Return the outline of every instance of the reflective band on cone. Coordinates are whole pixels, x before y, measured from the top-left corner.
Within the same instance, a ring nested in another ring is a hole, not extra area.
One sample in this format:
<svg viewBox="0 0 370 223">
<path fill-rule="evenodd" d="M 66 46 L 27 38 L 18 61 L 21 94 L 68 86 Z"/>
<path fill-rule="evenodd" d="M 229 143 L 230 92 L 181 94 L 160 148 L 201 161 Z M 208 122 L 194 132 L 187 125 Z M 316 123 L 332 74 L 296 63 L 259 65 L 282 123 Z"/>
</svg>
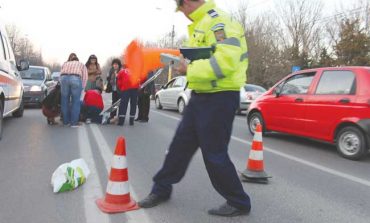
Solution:
<svg viewBox="0 0 370 223">
<path fill-rule="evenodd" d="M 112 195 L 125 195 L 129 194 L 129 186 L 128 182 L 115 182 L 109 181 L 107 185 L 106 193 L 108 193 Z"/>
<path fill-rule="evenodd" d="M 119 169 L 123 169 L 127 168 L 127 164 L 126 157 L 124 156 L 114 155 L 113 157 L 112 164 L 111 168 Z"/>
<path fill-rule="evenodd" d="M 250 154 L 249 155 L 249 159 L 252 160 L 259 161 L 263 161 L 263 151 L 259 151 L 251 150 Z"/>
<path fill-rule="evenodd" d="M 262 142 L 262 136 L 261 132 L 255 132 L 254 136 L 253 141 L 258 142 Z"/>
</svg>

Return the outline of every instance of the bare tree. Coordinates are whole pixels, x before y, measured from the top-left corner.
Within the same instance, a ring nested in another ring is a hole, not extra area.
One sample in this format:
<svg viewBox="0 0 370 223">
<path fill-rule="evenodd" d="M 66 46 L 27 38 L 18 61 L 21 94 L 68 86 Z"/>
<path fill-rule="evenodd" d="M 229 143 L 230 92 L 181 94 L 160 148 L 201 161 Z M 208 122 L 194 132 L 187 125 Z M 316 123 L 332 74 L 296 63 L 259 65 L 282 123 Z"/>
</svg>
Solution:
<svg viewBox="0 0 370 223">
<path fill-rule="evenodd" d="M 245 31 L 247 30 L 247 14 L 246 12 L 248 8 L 248 1 L 244 0 L 239 0 L 238 4 L 237 9 L 235 12 L 231 12 L 231 14 L 242 26 Z"/>
<path fill-rule="evenodd" d="M 280 38 L 282 39 L 287 54 L 290 50 L 290 56 L 292 65 L 297 65 L 304 66 L 308 64 L 302 64 L 304 62 L 304 57 L 311 57 L 313 54 L 313 50 L 320 38 L 321 31 L 320 22 L 319 22 L 322 16 L 323 3 L 319 0 L 289 0 L 282 2 L 281 0 L 277 5 L 277 15 L 283 23 L 284 28 L 280 34 Z"/>
<path fill-rule="evenodd" d="M 41 52 L 40 50 L 35 50 L 35 48 L 33 44 L 29 39 L 27 36 L 22 35 L 20 30 L 17 26 L 13 25 L 7 25 L 6 27 L 8 35 L 9 35 L 10 45 L 12 46 L 15 56 L 16 60 L 22 59 L 26 59 L 29 60 L 30 64 L 35 65 L 42 65 L 44 64 Z"/>
<path fill-rule="evenodd" d="M 279 30 L 279 25 L 275 18 L 275 14 L 267 13 L 254 19 L 247 26 L 247 34 L 249 53 L 249 65 L 247 82 L 250 83 L 261 85 L 267 88 L 270 87 L 278 80 L 289 72 L 288 64 L 285 59 L 279 38 L 280 28 Z"/>
<path fill-rule="evenodd" d="M 10 42 L 10 44 L 14 52 L 18 52 L 19 51 L 18 48 L 20 36 L 20 31 L 17 26 L 16 27 L 13 23 L 12 25 L 7 25 L 6 28 Z"/>
</svg>

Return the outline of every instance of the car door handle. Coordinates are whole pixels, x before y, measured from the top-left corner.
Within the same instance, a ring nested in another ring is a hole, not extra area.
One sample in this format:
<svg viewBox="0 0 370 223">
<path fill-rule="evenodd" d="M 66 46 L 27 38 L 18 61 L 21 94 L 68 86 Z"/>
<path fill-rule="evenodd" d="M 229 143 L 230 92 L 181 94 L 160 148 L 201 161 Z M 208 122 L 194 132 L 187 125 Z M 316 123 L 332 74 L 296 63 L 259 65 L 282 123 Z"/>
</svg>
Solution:
<svg viewBox="0 0 370 223">
<path fill-rule="evenodd" d="M 339 100 L 339 104 L 340 103 L 346 104 L 350 102 L 350 99 L 346 98 L 342 98 L 344 99 Z"/>
<path fill-rule="evenodd" d="M 297 98 L 296 97 L 295 102 L 303 102 L 303 98 Z"/>
</svg>

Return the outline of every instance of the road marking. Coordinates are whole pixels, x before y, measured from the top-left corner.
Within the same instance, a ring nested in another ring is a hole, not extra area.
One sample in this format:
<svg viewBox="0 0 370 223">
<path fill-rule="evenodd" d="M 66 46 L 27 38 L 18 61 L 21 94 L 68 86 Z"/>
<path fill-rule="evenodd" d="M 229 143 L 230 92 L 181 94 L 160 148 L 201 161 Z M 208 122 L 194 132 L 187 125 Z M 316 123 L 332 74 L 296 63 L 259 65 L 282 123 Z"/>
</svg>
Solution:
<svg viewBox="0 0 370 223">
<path fill-rule="evenodd" d="M 358 183 L 368 187 L 370 187 L 370 181 L 341 172 L 335 170 L 306 160 L 275 150 L 265 146 L 264 149 L 266 151 L 285 158 L 299 163 L 314 168 L 323 172 L 329 173 L 329 174 L 349 180 L 350 181 Z M 252 145 L 252 142 L 233 136 L 231 136 L 231 139 L 248 145 Z M 179 118 L 156 111 L 152 112 L 178 121 L 180 120 L 180 118 Z"/>
<path fill-rule="evenodd" d="M 108 215 L 104 214 L 97 206 L 95 203 L 95 199 L 103 197 L 101 188 L 102 188 L 100 180 L 93 157 L 90 143 L 88 139 L 87 129 L 83 126 L 78 129 L 78 140 L 80 152 L 80 156 L 86 161 L 91 172 L 91 173 L 86 183 L 82 186 L 83 188 L 84 210 L 85 214 L 86 222 L 99 223 L 110 223 L 110 219 Z"/>
<path fill-rule="evenodd" d="M 177 121 L 182 120 L 180 118 L 165 114 L 162 112 L 154 111 L 150 111 L 153 113 L 155 113 L 166 117 Z"/>
<path fill-rule="evenodd" d="M 111 167 L 111 163 L 113 158 L 113 153 L 110 148 L 108 144 L 97 125 L 95 124 L 90 124 L 91 129 L 95 139 L 99 144 L 99 149 L 106 168 L 106 171 L 109 173 Z M 140 209 L 138 210 L 124 213 L 127 215 L 128 222 L 130 222 L 151 223 L 150 219 L 144 210 L 145 209 Z M 137 195 L 134 190 L 132 186 L 130 186 L 130 193 L 133 198 L 137 201 Z"/>
<path fill-rule="evenodd" d="M 240 121 L 246 121 L 246 117 L 242 118 L 237 116 L 234 118 Z"/>
</svg>

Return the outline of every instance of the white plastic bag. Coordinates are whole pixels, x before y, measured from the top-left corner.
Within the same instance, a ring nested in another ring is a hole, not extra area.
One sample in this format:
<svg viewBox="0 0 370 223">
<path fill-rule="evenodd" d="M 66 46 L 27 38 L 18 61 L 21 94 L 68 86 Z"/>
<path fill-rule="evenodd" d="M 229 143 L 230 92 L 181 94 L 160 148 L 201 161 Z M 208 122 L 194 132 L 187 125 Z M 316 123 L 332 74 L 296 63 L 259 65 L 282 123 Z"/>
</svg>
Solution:
<svg viewBox="0 0 370 223">
<path fill-rule="evenodd" d="M 90 173 L 90 171 L 86 163 L 83 159 L 78 159 L 74 160 L 69 163 L 65 163 L 59 166 L 54 172 L 51 179 L 51 184 L 53 187 L 53 192 L 55 193 L 67 191 L 72 190 L 76 188 L 84 183 L 88 177 Z"/>
</svg>

